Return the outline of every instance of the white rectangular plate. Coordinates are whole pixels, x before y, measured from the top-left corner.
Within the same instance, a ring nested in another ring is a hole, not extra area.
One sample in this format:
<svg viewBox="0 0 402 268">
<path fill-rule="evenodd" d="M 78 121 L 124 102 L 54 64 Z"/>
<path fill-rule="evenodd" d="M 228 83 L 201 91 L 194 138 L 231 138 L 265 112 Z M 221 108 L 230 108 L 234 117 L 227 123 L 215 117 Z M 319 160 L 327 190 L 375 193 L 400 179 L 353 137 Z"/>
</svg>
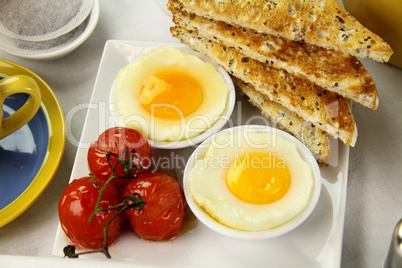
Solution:
<svg viewBox="0 0 402 268">
<path fill-rule="evenodd" d="M 127 229 L 121 234 L 117 243 L 109 248 L 115 265 L 127 263 L 138 266 L 156 266 L 206 267 L 340 267 L 341 251 L 343 232 L 348 165 L 349 150 L 347 146 L 333 141 L 334 145 L 331 165 L 321 169 L 322 177 L 322 192 L 316 208 L 308 219 L 300 226 L 286 235 L 274 239 L 257 241 L 250 241 L 228 238 L 211 231 L 201 223 L 194 219 L 187 222 L 182 233 L 174 240 L 166 242 L 150 242 L 139 239 L 134 233 Z M 115 107 L 109 103 L 110 91 L 115 78 L 120 69 L 124 67 L 138 57 L 152 49 L 167 44 L 111 40 L 106 43 L 92 94 L 91 102 L 77 107 L 77 110 L 88 108 L 87 115 L 80 142 L 76 141 L 78 148 L 70 180 L 76 179 L 88 175 L 87 158 L 87 151 L 89 144 L 97 139 L 98 135 L 108 128 L 117 125 L 111 113 Z M 174 176 L 181 182 L 185 163 L 195 147 L 176 150 L 153 150 L 155 161 L 159 161 L 162 171 Z M 267 124 L 266 119 L 261 116 L 259 110 L 253 107 L 241 97 L 237 97 L 235 109 L 226 127 L 245 124 Z M 63 248 L 69 243 L 59 225 L 52 254 L 63 257 Z M 87 259 L 101 260 L 106 258 L 100 254 L 81 255 L 80 258 Z M 182 47 L 186 45 L 171 43 L 175 47 Z M 67 117 L 65 121 L 72 120 L 73 115 Z"/>
</svg>

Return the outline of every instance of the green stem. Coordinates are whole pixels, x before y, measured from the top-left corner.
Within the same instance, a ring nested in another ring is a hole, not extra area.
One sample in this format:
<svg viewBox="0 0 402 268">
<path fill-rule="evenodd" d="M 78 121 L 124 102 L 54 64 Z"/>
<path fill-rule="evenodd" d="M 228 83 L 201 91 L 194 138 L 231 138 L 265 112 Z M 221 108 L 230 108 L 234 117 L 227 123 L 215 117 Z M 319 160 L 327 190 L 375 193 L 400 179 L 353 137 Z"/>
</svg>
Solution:
<svg viewBox="0 0 402 268">
<path fill-rule="evenodd" d="M 101 188 L 97 182 L 93 174 L 94 173 L 89 173 L 89 175 L 93 182 L 96 186 L 98 189 L 99 190 Z"/>
<path fill-rule="evenodd" d="M 103 253 L 107 258 L 111 258 L 111 256 L 108 251 L 104 248 L 97 250 L 86 251 L 77 253 L 75 253 L 76 247 L 74 246 L 68 245 L 63 249 L 64 255 L 64 257 L 73 258 L 78 258 L 80 254 L 81 255 L 97 253 Z"/>
<path fill-rule="evenodd" d="M 71 258 L 78 258 L 80 255 L 94 253 L 102 253 L 108 258 L 112 258 L 108 250 L 108 229 L 113 220 L 126 210 L 131 209 L 138 209 L 139 213 L 145 204 L 144 200 L 138 193 L 133 193 L 116 206 L 104 209 L 100 209 L 100 211 L 104 211 L 121 208 L 108 222 L 107 224 L 103 226 L 104 240 L 104 246 L 102 249 L 77 253 L 75 253 L 75 246 L 67 246 L 63 249 L 65 256 Z M 133 202 L 130 204 L 127 202 L 129 201 Z"/>
<path fill-rule="evenodd" d="M 140 212 L 145 203 L 142 197 L 138 194 L 134 193 L 127 197 L 119 204 L 109 208 L 104 209 L 100 208 L 100 202 L 103 194 L 108 184 L 114 179 L 119 177 L 115 176 L 114 172 L 116 167 L 118 163 L 124 164 L 123 160 L 119 159 L 118 155 L 114 154 L 110 152 L 107 152 L 106 156 L 108 163 L 111 168 L 111 175 L 104 184 L 100 187 L 92 173 L 90 173 L 90 176 L 99 190 L 99 192 L 95 206 L 87 222 L 91 222 L 97 213 L 101 211 L 105 211 L 110 210 L 117 209 L 121 208 L 112 218 L 107 224 L 103 226 L 104 238 L 104 248 L 98 250 L 82 252 L 77 254 L 74 246 L 66 246 L 64 249 L 65 256 L 72 258 L 78 258 L 79 255 L 99 252 L 104 254 L 108 258 L 112 258 L 108 250 L 108 229 L 111 223 L 115 218 L 126 210 L 131 209 L 138 209 L 138 212 Z M 112 167 L 111 163 L 110 158 L 111 155 L 115 157 L 119 160 Z M 136 169 L 141 169 L 147 167 L 135 166 Z M 127 154 L 127 147 L 123 153 L 125 157 Z M 137 176 L 133 174 L 132 178 L 136 178 Z M 124 161 L 125 162 L 129 161 L 126 158 Z M 135 150 L 131 151 L 134 155 Z M 133 202 L 130 204 L 127 202 L 129 201 Z M 131 171 L 130 174 L 125 174 L 131 176 Z M 130 164 L 132 160 L 130 157 Z M 128 179 L 130 177 L 123 177 Z"/>
<path fill-rule="evenodd" d="M 101 198 L 107 186 L 110 182 L 111 181 L 115 178 L 114 173 L 114 169 L 112 169 L 112 171 L 111 175 L 108 179 L 99 190 L 98 198 L 93 211 L 88 220 L 90 222 L 92 221 L 97 212 L 98 212 L 102 209 L 100 209 L 100 204 Z"/>
</svg>

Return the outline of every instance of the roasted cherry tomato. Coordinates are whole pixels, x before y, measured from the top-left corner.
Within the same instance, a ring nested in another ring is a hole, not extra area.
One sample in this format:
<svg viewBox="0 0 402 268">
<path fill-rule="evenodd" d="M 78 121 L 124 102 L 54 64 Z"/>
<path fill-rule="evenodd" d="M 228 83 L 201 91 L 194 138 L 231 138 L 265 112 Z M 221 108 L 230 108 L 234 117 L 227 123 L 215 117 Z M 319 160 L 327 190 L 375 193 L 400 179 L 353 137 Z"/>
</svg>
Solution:
<svg viewBox="0 0 402 268">
<path fill-rule="evenodd" d="M 133 129 L 121 127 L 114 127 L 106 130 L 99 136 L 97 141 L 91 144 L 87 156 L 89 169 L 96 177 L 106 179 L 110 177 L 111 173 L 111 166 L 114 166 L 118 160 L 119 162 L 114 169 L 114 175 L 120 177 L 131 177 L 136 174 L 142 174 L 150 171 L 150 167 L 152 163 L 152 155 L 151 148 L 147 140 L 137 131 Z M 115 179 L 114 181 L 120 188 L 124 188 L 128 184 L 129 180 L 127 179 Z"/>
<path fill-rule="evenodd" d="M 93 249 L 99 249 L 104 247 L 104 235 L 103 226 L 109 222 L 118 211 L 115 209 L 96 213 L 92 221 L 88 221 L 93 211 L 98 198 L 99 190 L 97 186 L 90 177 L 84 177 L 73 181 L 66 187 L 59 201 L 58 206 L 59 218 L 62 228 L 67 236 L 74 245 L 82 248 Z M 115 206 L 122 201 L 121 193 L 117 187 L 113 184 L 109 183 L 104 190 L 100 203 L 100 208 L 104 209 Z M 122 227 L 124 220 L 123 214 L 119 214 L 110 224 L 108 230 L 108 245 L 111 245 L 115 240 Z M 97 179 L 100 188 L 106 181 Z"/>
<path fill-rule="evenodd" d="M 141 238 L 154 241 L 167 240 L 173 238 L 180 232 L 185 220 L 185 200 L 182 188 L 178 182 L 174 179 L 165 174 L 157 173 L 147 173 L 136 179 L 131 180 L 123 192 L 124 197 L 128 196 L 133 193 L 137 193 L 145 200 L 145 204 L 140 212 L 136 209 L 125 210 L 125 215 L 129 220 L 132 228 Z"/>
</svg>

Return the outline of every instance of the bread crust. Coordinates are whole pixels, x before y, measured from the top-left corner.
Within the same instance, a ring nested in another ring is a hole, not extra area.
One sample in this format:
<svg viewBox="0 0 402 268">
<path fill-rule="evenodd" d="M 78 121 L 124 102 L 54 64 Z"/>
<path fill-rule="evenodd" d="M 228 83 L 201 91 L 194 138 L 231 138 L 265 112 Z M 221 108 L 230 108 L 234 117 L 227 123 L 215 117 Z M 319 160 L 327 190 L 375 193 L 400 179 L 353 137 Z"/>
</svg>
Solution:
<svg viewBox="0 0 402 268">
<path fill-rule="evenodd" d="M 230 25 L 224 22 L 204 18 L 188 12 L 177 9 L 175 6 L 170 5 L 169 7 L 173 14 L 173 22 L 177 25 L 190 30 L 197 31 L 199 35 L 211 40 L 218 40 L 228 46 L 235 47 L 243 52 L 242 53 L 256 60 L 263 62 L 268 62 L 276 68 L 282 68 L 293 74 L 301 75 L 312 81 L 318 85 L 354 101 L 364 106 L 375 110 L 378 106 L 378 96 L 375 84 L 369 73 L 363 65 L 356 57 L 337 51 L 330 51 L 326 49 L 298 41 L 298 42 L 275 36 L 258 33 L 252 30 Z"/>
<path fill-rule="evenodd" d="M 258 32 L 281 36 L 294 41 L 304 41 L 308 43 L 330 49 L 336 50 L 353 55 L 357 57 L 368 57 L 380 62 L 387 62 L 393 52 L 391 48 L 385 41 L 362 25 L 352 16 L 335 0 L 295 0 L 291 1 L 277 0 L 213 0 L 209 1 L 201 0 L 170 0 L 170 2 L 179 4 L 179 8 L 196 14 L 204 17 L 226 22 L 226 23 L 252 29 Z"/>
<path fill-rule="evenodd" d="M 350 109 L 349 104 L 345 98 L 324 89 L 314 84 L 310 81 L 302 77 L 289 74 L 285 70 L 273 68 L 270 64 L 266 64 L 252 59 L 242 54 L 233 48 L 224 46 L 223 44 L 202 38 L 195 32 L 176 26 L 171 28 L 172 34 L 199 52 L 206 55 L 212 60 L 226 69 L 229 73 L 254 86 L 257 91 L 296 113 L 305 120 L 310 122 L 335 138 L 341 140 L 349 146 L 354 146 L 357 138 L 357 130 L 356 123 Z"/>
<path fill-rule="evenodd" d="M 291 134 L 301 141 L 312 153 L 320 165 L 324 167 L 328 165 L 330 159 L 331 149 L 330 139 L 327 133 L 317 128 L 312 124 L 304 120 L 295 113 L 284 107 L 278 103 L 271 100 L 265 95 L 262 94 L 255 90 L 252 85 L 244 83 L 243 81 L 233 76 L 232 78 L 240 94 L 252 105 L 260 109 L 262 115 L 269 120 L 279 128 Z"/>
</svg>

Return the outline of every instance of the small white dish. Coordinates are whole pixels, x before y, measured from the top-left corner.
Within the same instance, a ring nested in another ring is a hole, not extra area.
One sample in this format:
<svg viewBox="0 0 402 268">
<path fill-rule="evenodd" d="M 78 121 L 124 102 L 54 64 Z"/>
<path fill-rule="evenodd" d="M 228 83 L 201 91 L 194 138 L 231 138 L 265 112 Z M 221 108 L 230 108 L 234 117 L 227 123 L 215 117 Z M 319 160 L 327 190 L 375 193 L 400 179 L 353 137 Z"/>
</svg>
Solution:
<svg viewBox="0 0 402 268">
<path fill-rule="evenodd" d="M 234 238 L 253 240 L 268 239 L 283 235 L 291 231 L 303 223 L 310 215 L 316 206 L 320 196 L 321 190 L 321 176 L 319 167 L 314 157 L 305 145 L 291 135 L 283 131 L 268 126 L 256 125 L 244 125 L 226 129 L 215 134 L 206 140 L 197 147 L 190 157 L 186 165 L 183 176 L 183 187 L 187 203 L 194 214 L 202 223 L 214 231 L 223 235 Z M 225 133 L 229 133 L 251 131 L 255 132 L 268 133 L 273 133 L 295 143 L 297 149 L 304 161 L 308 163 L 311 168 L 312 175 L 314 183 L 312 192 L 307 206 L 295 217 L 288 222 L 278 227 L 264 231 L 245 231 L 233 229 L 218 222 L 199 206 L 190 194 L 189 185 L 189 173 L 196 163 L 197 160 L 203 158 L 208 149 L 210 144 L 220 135 Z"/>
<path fill-rule="evenodd" d="M 4 46 L 0 47 L 3 50 L 12 55 L 22 58 L 37 60 L 42 60 L 44 61 L 49 60 L 53 60 L 67 55 L 73 51 L 86 41 L 95 29 L 99 19 L 100 11 L 99 4 L 98 0 L 94 0 L 93 6 L 89 17 L 82 23 L 87 25 L 81 25 L 76 28 L 85 27 L 80 34 L 77 30 L 78 36 L 73 36 L 73 37 L 65 43 L 62 44 L 55 47 L 44 50 L 38 50 L 34 53 L 29 48 L 28 50 L 20 49 L 16 50 L 11 47 Z"/>
<path fill-rule="evenodd" d="M 214 65 L 219 72 L 223 77 L 225 81 L 229 88 L 229 92 L 224 110 L 217 121 L 208 129 L 195 137 L 183 140 L 173 141 L 167 142 L 157 141 L 150 139 L 147 140 L 153 148 L 164 149 L 179 149 L 193 146 L 197 145 L 202 142 L 209 137 L 217 132 L 226 124 L 230 117 L 234 109 L 236 98 L 235 88 L 232 80 L 228 73 L 220 66 L 210 60 L 209 58 L 202 54 L 195 51 L 191 48 L 187 46 L 183 45 L 182 47 L 174 47 L 177 49 L 184 52 L 194 55 L 204 61 Z M 125 122 L 121 119 L 122 117 L 118 114 L 117 109 L 112 111 L 112 113 L 117 121 L 118 126 L 126 126 Z M 110 103 L 116 103 L 115 98 L 115 83 L 113 83 L 112 89 L 110 93 Z M 130 64 L 140 59 L 146 53 L 144 52 L 138 57 L 133 61 Z"/>
</svg>

